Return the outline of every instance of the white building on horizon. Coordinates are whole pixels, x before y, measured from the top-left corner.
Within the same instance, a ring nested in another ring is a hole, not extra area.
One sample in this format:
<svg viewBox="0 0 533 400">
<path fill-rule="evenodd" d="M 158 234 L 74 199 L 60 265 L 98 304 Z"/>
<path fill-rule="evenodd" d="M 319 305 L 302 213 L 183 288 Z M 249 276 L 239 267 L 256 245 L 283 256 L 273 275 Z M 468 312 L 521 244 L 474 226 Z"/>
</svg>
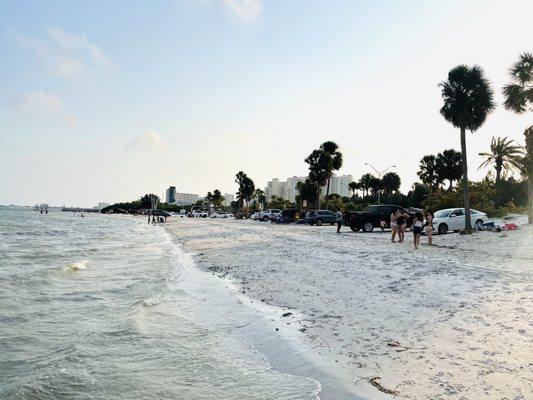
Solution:
<svg viewBox="0 0 533 400">
<path fill-rule="evenodd" d="M 224 200 L 223 205 L 226 207 L 230 207 L 232 202 L 234 201 L 234 196 L 233 194 L 225 193 L 224 196 Z"/>
<path fill-rule="evenodd" d="M 175 193 L 175 201 L 174 203 L 181 206 L 193 204 L 201 198 L 198 194 L 184 193 Z"/>
<path fill-rule="evenodd" d="M 289 178 L 285 181 L 281 181 L 277 178 L 273 178 L 272 181 L 267 182 L 267 185 L 265 189 L 265 193 L 267 201 L 270 202 L 273 196 L 277 196 L 294 203 L 295 199 L 298 194 L 297 186 L 298 182 L 304 182 L 308 177 L 299 177 L 295 176 Z M 342 197 L 351 197 L 351 192 L 348 185 L 353 181 L 353 175 L 343 175 L 339 176 L 335 175 L 330 179 L 330 194 L 337 194 Z M 327 191 L 327 187 L 322 187 L 321 190 L 322 196 L 325 196 Z"/>
</svg>

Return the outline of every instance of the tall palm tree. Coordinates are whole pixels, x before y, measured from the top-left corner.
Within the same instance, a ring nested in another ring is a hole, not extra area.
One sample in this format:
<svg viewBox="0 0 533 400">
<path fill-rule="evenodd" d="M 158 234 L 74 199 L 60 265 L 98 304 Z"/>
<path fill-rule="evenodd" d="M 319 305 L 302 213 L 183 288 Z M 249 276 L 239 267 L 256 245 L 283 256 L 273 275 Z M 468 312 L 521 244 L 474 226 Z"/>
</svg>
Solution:
<svg viewBox="0 0 533 400">
<path fill-rule="evenodd" d="M 437 164 L 435 155 L 425 155 L 420 161 L 419 166 L 419 170 L 417 174 L 423 184 L 434 190 L 439 187 L 442 182 L 442 180 L 438 173 Z"/>
<path fill-rule="evenodd" d="M 363 197 L 367 197 L 371 188 L 371 185 L 373 181 L 374 176 L 370 173 L 366 173 L 360 178 L 359 182 L 359 186 L 363 192 Z"/>
<path fill-rule="evenodd" d="M 519 60 L 513 64 L 509 71 L 511 76 L 511 82 L 503 87 L 503 93 L 505 97 L 504 106 L 508 110 L 509 110 L 519 114 L 528 111 L 533 111 L 533 53 L 525 52 L 519 56 Z"/>
<path fill-rule="evenodd" d="M 514 144 L 513 140 L 509 140 L 507 137 L 501 138 L 502 137 L 494 138 L 491 139 L 490 152 L 483 152 L 478 154 L 481 156 L 486 158 L 479 167 L 479 169 L 493 164 L 496 171 L 495 188 L 496 186 L 496 205 L 499 205 L 501 190 L 501 175 L 502 171 L 514 170 L 521 170 L 523 166 L 523 162 L 524 152 L 521 146 Z"/>
<path fill-rule="evenodd" d="M 437 174 L 441 182 L 446 180 L 449 181 L 449 185 L 448 190 L 451 191 L 453 187 L 453 182 L 457 181 L 461 178 L 462 172 L 462 158 L 461 153 L 456 151 L 453 149 L 448 149 L 436 155 L 436 162 Z"/>
<path fill-rule="evenodd" d="M 447 80 L 440 83 L 444 104 L 440 110 L 442 116 L 455 127 L 460 129 L 462 161 L 463 189 L 463 197 L 465 212 L 465 233 L 472 233 L 471 223 L 470 206 L 468 186 L 468 169 L 466 147 L 466 130 L 473 132 L 480 128 L 485 121 L 489 113 L 493 111 L 495 107 L 493 96 L 489 81 L 484 75 L 483 70 L 478 66 L 469 67 L 465 65 L 460 65 L 449 71 Z"/>
<path fill-rule="evenodd" d="M 401 184 L 401 180 L 399 175 L 397 173 L 393 172 L 388 172 L 382 177 L 381 181 L 381 185 L 386 195 L 390 198 L 391 194 L 395 191 L 399 190 Z"/>
<path fill-rule="evenodd" d="M 326 209 L 328 205 L 331 177 L 333 176 L 333 171 L 338 171 L 342 166 L 343 162 L 342 153 L 338 149 L 338 145 L 334 142 L 328 141 L 323 143 L 319 148 L 328 155 L 331 159 L 331 168 L 327 172 L 328 176 L 327 177 L 326 202 Z"/>
<path fill-rule="evenodd" d="M 505 98 L 504 104 L 505 108 L 519 114 L 529 111 L 533 111 L 533 54 L 529 52 L 524 52 L 519 56 L 519 60 L 510 67 L 511 83 L 504 86 L 503 91 Z M 525 173 L 528 177 L 528 220 L 529 224 L 533 224 L 533 158 L 532 154 L 533 146 L 533 127 L 530 127 L 525 130 L 526 144 Z"/>
<path fill-rule="evenodd" d="M 355 196 L 355 191 L 359 189 L 359 185 L 358 182 L 353 181 L 348 184 L 349 189 L 352 191 L 352 197 L 351 201 L 353 201 L 353 199 Z"/>
<path fill-rule="evenodd" d="M 309 166 L 309 177 L 310 181 L 316 183 L 317 199 L 317 208 L 320 209 L 321 188 L 327 184 L 330 171 L 332 171 L 333 167 L 332 162 L 333 164 L 332 158 L 322 149 L 316 149 L 304 160 Z"/>
</svg>

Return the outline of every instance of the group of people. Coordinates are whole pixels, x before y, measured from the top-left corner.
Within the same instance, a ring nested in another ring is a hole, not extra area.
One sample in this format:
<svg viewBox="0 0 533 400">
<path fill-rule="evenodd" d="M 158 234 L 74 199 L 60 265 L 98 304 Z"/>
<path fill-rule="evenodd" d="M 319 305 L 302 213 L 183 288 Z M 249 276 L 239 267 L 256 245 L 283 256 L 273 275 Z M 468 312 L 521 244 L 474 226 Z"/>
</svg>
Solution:
<svg viewBox="0 0 533 400">
<path fill-rule="evenodd" d="M 433 214 L 431 211 L 427 211 L 425 215 L 420 211 L 415 214 L 411 227 L 413 233 L 414 247 L 416 250 L 420 243 L 420 237 L 425 230 L 428 240 L 428 245 L 432 245 L 433 221 Z M 407 223 L 410 215 L 402 210 L 398 209 L 392 213 L 390 217 L 391 235 L 391 239 L 393 243 L 396 243 L 396 236 L 398 236 L 400 244 L 405 238 L 405 232 L 407 228 Z"/>
</svg>

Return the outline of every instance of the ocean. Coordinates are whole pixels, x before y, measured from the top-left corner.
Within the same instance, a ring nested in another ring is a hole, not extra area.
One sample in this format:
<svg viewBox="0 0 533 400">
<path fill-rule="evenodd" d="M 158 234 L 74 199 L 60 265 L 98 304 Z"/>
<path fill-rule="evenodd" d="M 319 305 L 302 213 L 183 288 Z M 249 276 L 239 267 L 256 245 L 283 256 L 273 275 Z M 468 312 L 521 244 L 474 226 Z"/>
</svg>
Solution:
<svg viewBox="0 0 533 400">
<path fill-rule="evenodd" d="M 291 374 L 280 354 L 275 366 L 252 338 L 262 335 L 252 326 L 263 323 L 260 314 L 243 306 L 218 278 L 196 268 L 190 255 L 185 254 L 161 226 L 148 225 L 144 219 L 127 216 L 87 215 L 83 217 L 57 211 L 45 215 L 34 211 L 0 208 L 0 399 L 315 399 L 321 387 L 318 381 L 301 374 Z M 292 359 L 293 365 L 306 363 Z"/>
</svg>

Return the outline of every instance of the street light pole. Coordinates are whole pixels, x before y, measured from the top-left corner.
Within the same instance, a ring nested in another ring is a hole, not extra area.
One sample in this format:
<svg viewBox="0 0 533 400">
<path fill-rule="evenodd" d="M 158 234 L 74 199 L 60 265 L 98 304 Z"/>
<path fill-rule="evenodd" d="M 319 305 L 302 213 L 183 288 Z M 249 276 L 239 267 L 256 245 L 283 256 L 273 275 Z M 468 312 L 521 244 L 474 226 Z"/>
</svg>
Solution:
<svg viewBox="0 0 533 400">
<path fill-rule="evenodd" d="M 394 165 L 392 165 L 388 167 L 381 171 L 378 171 L 373 165 L 369 163 L 365 163 L 365 165 L 369 166 L 378 174 L 378 178 L 381 182 L 381 176 L 390 169 L 397 167 Z M 380 191 L 379 187 L 377 191 L 378 197 L 378 206 L 380 203 Z"/>
</svg>

